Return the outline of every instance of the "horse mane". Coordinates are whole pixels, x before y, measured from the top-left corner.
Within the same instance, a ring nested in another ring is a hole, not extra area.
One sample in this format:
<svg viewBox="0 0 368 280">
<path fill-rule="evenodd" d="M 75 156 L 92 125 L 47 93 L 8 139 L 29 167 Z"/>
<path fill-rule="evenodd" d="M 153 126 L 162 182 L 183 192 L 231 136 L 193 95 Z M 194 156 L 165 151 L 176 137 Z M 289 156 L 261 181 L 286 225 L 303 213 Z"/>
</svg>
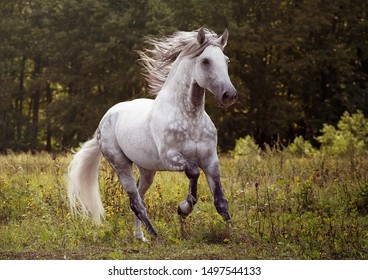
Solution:
<svg viewBox="0 0 368 280">
<path fill-rule="evenodd" d="M 179 55 L 191 55 L 194 57 L 199 56 L 209 44 L 218 45 L 215 41 L 218 39 L 218 35 L 214 32 L 207 29 L 203 29 L 205 32 L 205 42 L 201 45 L 197 43 L 197 35 L 199 30 L 189 31 L 190 32 L 179 31 L 170 36 L 159 38 L 148 38 L 144 41 L 152 48 L 139 52 L 140 58 L 140 62 L 144 68 L 144 72 L 143 75 L 148 83 L 149 91 L 152 95 L 157 95 L 165 82 L 172 67 L 172 65 Z"/>
</svg>

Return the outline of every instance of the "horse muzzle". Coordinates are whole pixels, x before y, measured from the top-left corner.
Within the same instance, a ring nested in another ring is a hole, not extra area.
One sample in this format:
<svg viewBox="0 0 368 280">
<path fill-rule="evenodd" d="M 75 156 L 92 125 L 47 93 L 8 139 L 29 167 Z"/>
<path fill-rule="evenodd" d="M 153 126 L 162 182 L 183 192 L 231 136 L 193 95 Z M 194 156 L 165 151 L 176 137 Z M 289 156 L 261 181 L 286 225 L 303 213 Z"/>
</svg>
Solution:
<svg viewBox="0 0 368 280">
<path fill-rule="evenodd" d="M 235 103 L 238 97 L 238 94 L 235 88 L 233 86 L 231 89 L 227 90 L 222 94 L 218 100 L 220 104 L 221 105 L 226 107 L 231 105 Z"/>
</svg>

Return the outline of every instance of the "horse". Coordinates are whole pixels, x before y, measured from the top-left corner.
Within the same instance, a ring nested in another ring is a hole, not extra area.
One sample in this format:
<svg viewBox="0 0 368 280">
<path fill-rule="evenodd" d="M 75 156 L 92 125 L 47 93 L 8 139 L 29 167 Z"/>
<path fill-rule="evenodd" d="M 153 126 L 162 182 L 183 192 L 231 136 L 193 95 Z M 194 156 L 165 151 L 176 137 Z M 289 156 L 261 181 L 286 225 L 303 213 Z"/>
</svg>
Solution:
<svg viewBox="0 0 368 280">
<path fill-rule="evenodd" d="M 192 211 L 197 201 L 197 182 L 202 169 L 214 199 L 214 204 L 217 211 L 227 223 L 231 222 L 227 200 L 224 195 L 220 177 L 220 166 L 217 151 L 217 130 L 205 110 L 205 90 L 211 92 L 222 107 L 230 106 L 237 100 L 238 94 L 229 77 L 228 70 L 229 58 L 222 52 L 228 41 L 229 33 L 227 28 L 221 36 L 210 30 L 201 28 L 190 32 L 179 31 L 170 36 L 146 40 L 153 47 L 140 52 L 140 60 L 145 70 L 144 76 L 148 83 L 150 91 L 156 98 L 140 98 L 119 103 L 110 108 L 102 118 L 92 138 L 83 144 L 81 148 L 74 156 L 68 168 L 68 196 L 72 214 L 81 213 L 90 216 L 98 225 L 104 217 L 104 211 L 99 191 L 98 177 L 99 163 L 102 156 L 106 158 L 117 176 L 129 198 L 131 208 L 135 215 L 134 226 L 134 237 L 147 242 L 142 230 L 142 222 L 152 239 L 158 236 L 149 219 L 143 200 L 146 192 L 152 184 L 157 171 L 173 171 L 184 172 L 189 181 L 189 190 L 185 200 L 179 203 L 178 214 L 185 219 Z M 139 178 L 136 183 L 132 172 L 133 164 L 137 166 L 139 173 Z"/>
</svg>

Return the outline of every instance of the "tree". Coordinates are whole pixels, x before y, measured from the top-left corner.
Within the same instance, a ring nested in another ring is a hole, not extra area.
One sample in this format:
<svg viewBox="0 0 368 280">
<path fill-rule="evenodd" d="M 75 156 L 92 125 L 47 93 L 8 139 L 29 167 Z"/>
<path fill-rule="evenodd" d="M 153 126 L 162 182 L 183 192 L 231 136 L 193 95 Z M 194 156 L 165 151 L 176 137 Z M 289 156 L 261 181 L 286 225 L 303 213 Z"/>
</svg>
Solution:
<svg viewBox="0 0 368 280">
<path fill-rule="evenodd" d="M 280 141 L 286 145 L 299 135 L 318 145 L 314 137 L 319 135 L 324 123 L 335 125 L 345 110 L 351 113 L 361 110 L 364 115 L 368 113 L 367 81 L 368 77 L 368 4 L 362 0 L 353 1 L 341 0 L 330 2 L 315 0 L 272 0 L 188 1 L 139 0 L 135 1 L 121 0 L 17 0 L 0 2 L 0 83 L 0 152 L 7 149 L 22 150 L 62 149 L 74 146 L 91 136 L 104 112 L 115 103 L 147 95 L 146 85 L 141 75 L 137 51 L 143 49 L 145 36 L 159 36 L 168 35 L 178 30 L 193 30 L 202 26 L 212 29 L 220 35 L 226 27 L 230 32 L 229 43 L 224 52 L 230 57 L 229 74 L 239 94 L 239 101 L 230 108 L 220 109 L 212 97 L 207 98 L 206 108 L 218 128 L 220 148 L 225 151 L 234 148 L 236 138 L 251 135 L 260 146 Z"/>
</svg>

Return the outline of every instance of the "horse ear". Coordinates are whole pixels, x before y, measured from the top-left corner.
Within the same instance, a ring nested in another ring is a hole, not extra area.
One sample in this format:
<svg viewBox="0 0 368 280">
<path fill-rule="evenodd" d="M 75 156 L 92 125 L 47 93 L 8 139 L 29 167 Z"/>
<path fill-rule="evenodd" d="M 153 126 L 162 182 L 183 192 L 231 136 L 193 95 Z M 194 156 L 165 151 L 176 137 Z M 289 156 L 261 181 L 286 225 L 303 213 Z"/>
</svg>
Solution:
<svg viewBox="0 0 368 280">
<path fill-rule="evenodd" d="M 197 35 L 197 41 L 201 46 L 205 41 L 205 33 L 203 28 L 200 28 Z"/>
<path fill-rule="evenodd" d="M 228 29 L 225 29 L 224 33 L 217 39 L 217 42 L 222 46 L 223 50 L 227 44 L 228 39 L 229 35 Z"/>
</svg>

